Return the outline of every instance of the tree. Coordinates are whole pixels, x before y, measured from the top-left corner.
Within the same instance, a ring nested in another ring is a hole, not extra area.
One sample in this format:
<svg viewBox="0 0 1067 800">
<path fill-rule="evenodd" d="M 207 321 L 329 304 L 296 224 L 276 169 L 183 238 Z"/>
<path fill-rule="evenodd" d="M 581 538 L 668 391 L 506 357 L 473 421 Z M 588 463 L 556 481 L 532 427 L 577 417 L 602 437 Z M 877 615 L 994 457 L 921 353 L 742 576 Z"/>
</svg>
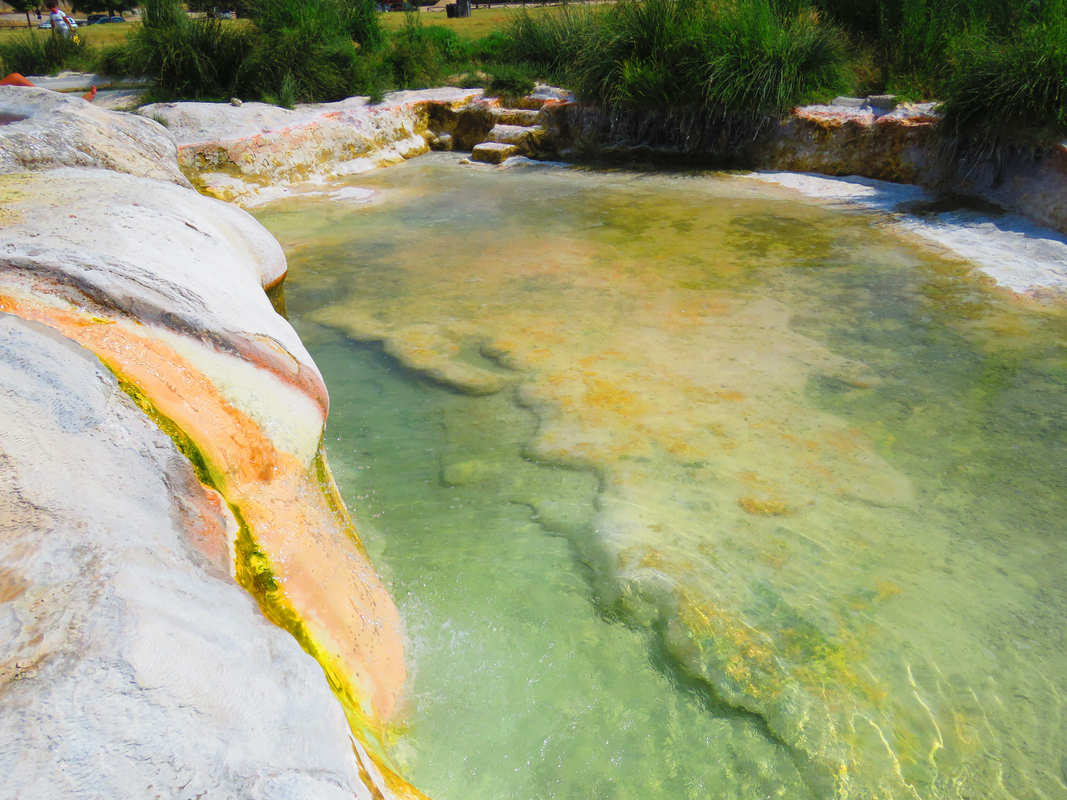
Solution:
<svg viewBox="0 0 1067 800">
<path fill-rule="evenodd" d="M 106 12 L 110 16 L 115 16 L 117 12 L 129 12 L 139 4 L 134 0 L 73 0 L 72 9 L 72 13 L 83 13 L 85 14 Z"/>
<path fill-rule="evenodd" d="M 14 12 L 22 12 L 26 14 L 27 24 L 28 29 L 33 26 L 30 18 L 30 12 L 36 10 L 40 4 L 41 0 L 5 0 L 6 4 L 10 6 Z"/>
</svg>

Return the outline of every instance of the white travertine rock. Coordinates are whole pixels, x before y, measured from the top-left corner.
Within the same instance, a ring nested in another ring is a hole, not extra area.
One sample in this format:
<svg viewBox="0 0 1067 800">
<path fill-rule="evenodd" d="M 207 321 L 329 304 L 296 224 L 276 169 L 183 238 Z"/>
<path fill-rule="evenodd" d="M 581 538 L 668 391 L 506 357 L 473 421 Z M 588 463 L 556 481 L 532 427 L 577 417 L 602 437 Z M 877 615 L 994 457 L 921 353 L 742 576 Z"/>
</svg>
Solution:
<svg viewBox="0 0 1067 800">
<path fill-rule="evenodd" d="M 54 159 L 0 162 L 0 214 L 6 229 L 0 248 L 0 311 L 11 313 L 0 327 L 0 717 L 19 740 L 0 743 L 0 797 L 202 797 L 323 799 L 420 797 L 395 773 L 382 741 L 405 675 L 400 618 L 358 541 L 319 450 L 328 401 L 320 375 L 297 336 L 262 291 L 283 279 L 286 263 L 277 242 L 247 212 L 195 193 L 177 171 L 173 139 L 159 124 L 39 90 L 17 88 L 0 109 L 11 155 L 48 151 L 50 125 L 71 133 Z M 84 168 L 67 167 L 66 147 L 85 155 Z M 276 628 L 261 616 L 256 601 L 291 632 Z M 133 145 L 122 161 L 125 132 Z"/>
<path fill-rule="evenodd" d="M 226 528 L 236 525 L 223 504 L 208 495 L 177 448 L 120 390 L 114 377 L 91 353 L 41 325 L 0 314 L 0 725 L 9 735 L 0 738 L 0 799 L 106 797 L 114 800 L 165 797 L 289 798 L 307 800 L 372 797 L 362 782 L 346 721 L 318 666 L 289 635 L 264 619 L 253 600 L 230 578 Z"/>
<path fill-rule="evenodd" d="M 48 170 L 66 167 L 92 167 L 147 177 L 188 187 L 189 183 L 177 167 L 175 139 L 158 123 L 134 115 L 117 113 L 93 106 L 82 98 L 38 88 L 2 86 L 0 90 L 0 156 L 0 174 Z"/>
<path fill-rule="evenodd" d="M 1067 236 L 1037 226 L 1023 217 L 1013 214 L 994 215 L 964 208 L 936 212 L 914 213 L 932 205 L 937 197 L 934 192 L 915 186 L 898 184 L 861 177 L 834 178 L 808 174 L 758 172 L 749 174 L 754 179 L 784 186 L 831 204 L 863 208 L 892 214 L 891 219 L 908 232 L 934 243 L 975 265 L 977 270 L 992 278 L 1000 285 L 1020 294 L 1039 295 L 1049 291 L 1061 293 L 1067 284 Z"/>
<path fill-rule="evenodd" d="M 514 156 L 520 152 L 519 147 L 514 144 L 499 142 L 485 142 L 475 146 L 472 152 L 471 161 L 492 164 L 501 164 L 510 157 Z"/>
<path fill-rule="evenodd" d="M 20 197 L 4 203 L 8 224 L 0 251 L 0 259 L 27 267 L 0 275 L 0 286 L 32 274 L 39 280 L 45 274 L 99 298 L 145 323 L 163 323 L 195 335 L 183 344 L 183 337 L 171 337 L 171 344 L 219 380 L 218 387 L 236 405 L 258 421 L 288 451 L 308 464 L 317 450 L 324 414 L 303 393 L 283 387 L 272 373 L 256 369 L 235 355 L 232 342 L 219 343 L 228 330 L 300 373 L 321 385 L 321 376 L 293 328 L 273 311 L 267 296 L 256 288 L 276 283 L 285 275 L 285 259 L 277 242 L 243 210 L 172 185 L 102 170 L 63 169 L 27 176 L 20 186 Z M 46 239 L 41 234 L 42 223 L 61 228 Z M 197 347 L 195 340 L 204 340 L 214 346 Z"/>
<path fill-rule="evenodd" d="M 180 168 L 203 193 L 242 205 L 253 205 L 277 197 L 286 186 L 316 179 L 331 178 L 395 163 L 428 151 L 428 119 L 430 106 L 453 111 L 482 94 L 480 90 L 445 88 L 391 93 L 379 104 L 370 104 L 367 98 L 356 97 L 332 103 L 305 105 L 289 110 L 260 103 L 244 103 L 237 108 L 229 104 L 192 103 L 156 104 L 143 107 L 136 113 L 163 121 L 178 140 Z"/>
<path fill-rule="evenodd" d="M 0 252 L 9 258 L 31 248 L 39 261 L 45 241 L 55 244 L 54 260 L 62 261 L 62 270 L 76 280 L 98 281 L 101 291 L 141 303 L 140 314 L 150 314 L 149 303 L 155 305 L 155 312 L 195 316 L 201 325 L 254 326 L 257 331 L 276 339 L 310 365 L 310 357 L 289 324 L 273 313 L 267 297 L 249 286 L 271 287 L 283 278 L 287 267 L 280 244 L 244 210 L 175 186 L 105 170 L 61 169 L 46 173 L 22 176 L 17 188 L 0 185 L 0 199 L 5 210 L 5 236 Z M 151 258 L 144 258 L 149 245 Z"/>
</svg>

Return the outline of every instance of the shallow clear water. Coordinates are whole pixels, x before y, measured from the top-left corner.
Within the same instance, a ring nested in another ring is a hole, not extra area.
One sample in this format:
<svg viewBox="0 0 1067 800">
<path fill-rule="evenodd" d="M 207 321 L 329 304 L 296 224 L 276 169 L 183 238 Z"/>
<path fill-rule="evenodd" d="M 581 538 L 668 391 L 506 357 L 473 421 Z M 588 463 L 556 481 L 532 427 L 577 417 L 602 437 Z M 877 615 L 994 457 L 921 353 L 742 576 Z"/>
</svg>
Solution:
<svg viewBox="0 0 1067 800">
<path fill-rule="evenodd" d="M 1067 602 L 1062 563 L 1067 413 L 1067 325 L 1057 309 L 1027 307 L 990 289 L 960 265 L 901 240 L 876 217 L 832 211 L 742 178 L 564 170 L 512 171 L 470 169 L 432 157 L 361 177 L 355 184 L 377 192 L 369 205 L 310 198 L 276 205 L 258 214 L 287 249 L 289 311 L 331 388 L 328 455 L 363 536 L 391 586 L 408 627 L 412 681 L 397 757 L 414 783 L 433 797 L 1064 797 Z"/>
</svg>

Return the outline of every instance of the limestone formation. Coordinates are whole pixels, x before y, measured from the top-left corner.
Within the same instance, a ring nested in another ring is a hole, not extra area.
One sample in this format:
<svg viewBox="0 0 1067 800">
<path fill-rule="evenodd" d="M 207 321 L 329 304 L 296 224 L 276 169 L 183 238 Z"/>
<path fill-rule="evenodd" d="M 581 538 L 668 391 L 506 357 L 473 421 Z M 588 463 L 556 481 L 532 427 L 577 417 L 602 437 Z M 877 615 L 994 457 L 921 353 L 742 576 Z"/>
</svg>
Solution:
<svg viewBox="0 0 1067 800">
<path fill-rule="evenodd" d="M 481 94 L 479 90 L 435 89 L 418 92 L 396 92 L 376 106 L 360 96 L 334 103 L 300 106 L 291 111 L 257 102 L 239 105 L 202 103 L 159 104 L 142 107 L 138 114 L 162 120 L 177 137 L 182 170 L 205 194 L 246 205 L 276 196 L 285 186 L 310 180 L 338 177 L 397 162 L 428 151 L 435 134 L 429 125 L 431 109 L 456 109 Z"/>
<path fill-rule="evenodd" d="M 0 203 L 6 231 L 0 253 L 4 404 L 0 404 L 0 618 L 9 634 L 0 645 L 0 718 L 21 734 L 0 748 L 0 797 L 65 797 L 76 793 L 128 798 L 214 795 L 255 798 L 419 797 L 392 769 L 384 739 L 405 677 L 400 619 L 372 567 L 335 489 L 320 445 L 328 401 L 320 375 L 290 325 L 275 313 L 263 289 L 281 282 L 286 264 L 277 242 L 244 211 L 193 192 L 176 168 L 174 138 L 154 121 L 94 109 L 83 101 L 31 89 L 4 89 L 7 140 Z M 57 125 L 71 140 L 54 142 Z"/>
<path fill-rule="evenodd" d="M 190 186 L 177 167 L 175 141 L 157 122 L 127 114 L 116 114 L 93 106 L 81 98 L 38 88 L 3 86 L 0 92 L 0 174 L 40 171 L 66 167 L 100 168 Z"/>
<path fill-rule="evenodd" d="M 83 796 L 138 800 L 148 797 L 372 798 L 359 773 L 374 766 L 351 742 L 345 718 L 318 666 L 288 633 L 267 622 L 251 597 L 232 578 L 234 515 L 217 493 L 201 484 L 177 446 L 123 392 L 115 375 L 88 350 L 43 325 L 0 314 L 0 631 L 0 724 L 7 733 L 0 745 L 0 797 L 50 799 Z"/>
<path fill-rule="evenodd" d="M 872 107 L 864 98 L 857 107 L 842 105 L 800 107 L 782 123 L 769 146 L 764 161 L 767 168 L 795 172 L 813 172 L 829 175 L 857 175 L 901 183 L 935 184 L 940 178 L 940 168 L 932 153 L 936 120 L 931 104 L 901 107 L 887 112 L 884 108 Z"/>
</svg>

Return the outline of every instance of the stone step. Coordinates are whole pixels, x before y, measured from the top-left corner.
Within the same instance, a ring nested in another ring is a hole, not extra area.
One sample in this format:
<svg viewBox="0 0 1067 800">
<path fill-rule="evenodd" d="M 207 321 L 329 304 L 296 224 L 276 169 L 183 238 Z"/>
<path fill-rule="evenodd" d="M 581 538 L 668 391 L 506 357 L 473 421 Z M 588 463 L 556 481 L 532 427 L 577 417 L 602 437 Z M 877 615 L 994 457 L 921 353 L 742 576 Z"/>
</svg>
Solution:
<svg viewBox="0 0 1067 800">
<path fill-rule="evenodd" d="M 547 101 L 555 101 L 569 102 L 574 100 L 574 94 L 567 90 L 541 85 L 536 88 L 530 95 L 523 97 L 501 98 L 501 104 L 504 108 L 535 110 L 542 108 Z"/>
<path fill-rule="evenodd" d="M 500 164 L 509 157 L 519 153 L 519 149 L 516 145 L 502 142 L 485 142 L 475 146 L 472 152 L 471 161 L 492 164 Z"/>
<path fill-rule="evenodd" d="M 531 95 L 522 97 L 500 97 L 500 106 L 501 110 L 528 110 L 539 111 L 545 104 L 546 98 L 535 97 Z"/>
<path fill-rule="evenodd" d="M 490 130 L 486 142 L 510 144 L 520 146 L 526 142 L 538 129 L 526 126 L 501 124 L 497 124 Z"/>
<path fill-rule="evenodd" d="M 537 125 L 540 111 L 535 109 L 522 109 L 500 108 L 495 110 L 495 117 L 499 124 L 531 127 Z"/>
</svg>

